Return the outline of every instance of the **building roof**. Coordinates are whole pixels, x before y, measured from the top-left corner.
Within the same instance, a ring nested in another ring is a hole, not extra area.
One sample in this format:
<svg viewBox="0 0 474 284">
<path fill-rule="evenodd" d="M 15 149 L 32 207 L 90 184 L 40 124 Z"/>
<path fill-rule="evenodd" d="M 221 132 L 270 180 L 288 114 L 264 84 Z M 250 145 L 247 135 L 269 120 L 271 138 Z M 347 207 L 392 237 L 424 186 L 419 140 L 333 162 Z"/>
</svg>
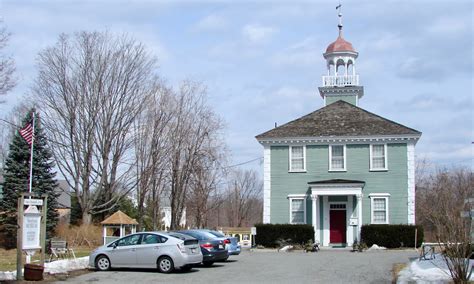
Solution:
<svg viewBox="0 0 474 284">
<path fill-rule="evenodd" d="M 347 41 L 343 38 L 341 34 L 340 34 L 337 39 L 328 46 L 326 50 L 326 53 L 339 52 L 348 52 L 346 51 L 352 52 L 356 52 L 351 43 Z"/>
<path fill-rule="evenodd" d="M 256 136 L 257 140 L 279 138 L 321 137 L 355 137 L 378 136 L 387 136 L 392 135 L 401 136 L 405 135 L 410 136 L 415 135 L 420 136 L 421 132 L 384 118 L 367 111 L 344 101 L 339 100 L 304 116 Z"/>
<path fill-rule="evenodd" d="M 119 224 L 130 225 L 136 225 L 139 223 L 134 219 L 133 219 L 121 211 L 119 210 L 101 222 L 101 224 L 106 225 L 110 225 L 114 224 L 115 225 Z"/>
<path fill-rule="evenodd" d="M 63 208 L 61 209 L 67 208 L 71 208 L 71 195 L 72 193 L 70 189 L 69 185 L 66 180 L 57 180 L 58 186 L 53 190 L 60 195 L 57 198 L 58 208 Z"/>
</svg>

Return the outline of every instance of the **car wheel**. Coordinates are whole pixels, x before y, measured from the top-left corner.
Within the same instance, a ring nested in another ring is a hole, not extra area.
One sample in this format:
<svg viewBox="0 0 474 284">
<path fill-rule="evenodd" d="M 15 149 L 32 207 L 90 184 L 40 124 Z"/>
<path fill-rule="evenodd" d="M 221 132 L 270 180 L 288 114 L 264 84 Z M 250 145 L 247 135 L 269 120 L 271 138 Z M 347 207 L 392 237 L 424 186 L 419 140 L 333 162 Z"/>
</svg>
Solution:
<svg viewBox="0 0 474 284">
<path fill-rule="evenodd" d="M 174 264 L 171 258 L 167 256 L 163 256 L 158 259 L 158 270 L 162 273 L 169 273 L 173 271 L 174 269 Z"/>
<path fill-rule="evenodd" d="M 209 267 L 213 265 L 214 262 L 212 261 L 207 261 L 203 262 L 203 264 L 205 267 Z"/>
<path fill-rule="evenodd" d="M 110 261 L 108 257 L 104 255 L 101 255 L 96 258 L 96 260 L 95 265 L 96 269 L 102 271 L 106 271 L 110 269 L 111 265 Z"/>
</svg>

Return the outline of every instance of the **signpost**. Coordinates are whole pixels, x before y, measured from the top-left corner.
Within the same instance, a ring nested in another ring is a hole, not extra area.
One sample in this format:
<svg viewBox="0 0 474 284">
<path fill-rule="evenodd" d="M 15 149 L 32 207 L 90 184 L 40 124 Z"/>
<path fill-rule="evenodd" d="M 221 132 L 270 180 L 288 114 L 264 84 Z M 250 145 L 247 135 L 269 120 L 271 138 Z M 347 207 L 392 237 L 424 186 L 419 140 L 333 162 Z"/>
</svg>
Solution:
<svg viewBox="0 0 474 284">
<path fill-rule="evenodd" d="M 41 250 L 40 266 L 44 266 L 46 244 L 45 240 L 46 238 L 47 194 L 42 194 L 40 199 L 25 199 L 25 196 L 34 197 L 39 197 L 33 193 L 22 193 L 18 199 L 18 214 L 17 223 L 18 227 L 17 232 L 17 280 L 22 280 L 23 276 L 22 271 L 23 266 L 22 259 L 22 250 L 27 254 L 26 263 L 29 263 L 32 255 L 34 255 L 37 250 Z M 37 206 L 41 206 L 41 211 L 39 210 Z M 28 206 L 26 211 L 24 206 Z"/>
</svg>

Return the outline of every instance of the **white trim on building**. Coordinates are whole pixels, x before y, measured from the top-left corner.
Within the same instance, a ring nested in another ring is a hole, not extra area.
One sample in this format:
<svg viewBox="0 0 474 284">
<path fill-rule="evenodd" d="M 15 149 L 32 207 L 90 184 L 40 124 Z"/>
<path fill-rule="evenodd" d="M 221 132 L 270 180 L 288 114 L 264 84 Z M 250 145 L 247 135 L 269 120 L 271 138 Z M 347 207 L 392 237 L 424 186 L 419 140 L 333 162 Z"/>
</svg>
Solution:
<svg viewBox="0 0 474 284">
<path fill-rule="evenodd" d="M 408 176 L 407 180 L 408 185 L 407 187 L 408 221 L 407 219 L 408 224 L 415 224 L 415 142 L 407 142 L 407 166 Z"/>
<path fill-rule="evenodd" d="M 264 170 L 264 188 L 263 192 L 264 198 L 263 203 L 264 201 L 263 208 L 263 223 L 270 223 L 271 221 L 270 217 L 271 203 L 270 205 L 271 197 L 271 152 L 270 145 L 264 145 L 264 164 L 263 162 Z"/>
</svg>

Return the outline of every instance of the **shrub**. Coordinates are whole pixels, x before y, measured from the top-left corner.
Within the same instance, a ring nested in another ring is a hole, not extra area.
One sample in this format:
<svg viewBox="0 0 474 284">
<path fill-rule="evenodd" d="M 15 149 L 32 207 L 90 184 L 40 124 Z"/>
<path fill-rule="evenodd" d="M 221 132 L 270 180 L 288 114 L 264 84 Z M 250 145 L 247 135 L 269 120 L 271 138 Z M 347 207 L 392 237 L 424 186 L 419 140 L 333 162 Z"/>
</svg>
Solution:
<svg viewBox="0 0 474 284">
<path fill-rule="evenodd" d="M 389 248 L 411 247 L 415 247 L 415 231 L 417 228 L 417 239 L 416 244 L 418 248 L 423 241 L 424 234 L 422 226 L 410 225 L 406 225 L 372 224 L 370 225 L 363 225 L 361 229 L 361 237 L 362 241 L 366 243 L 369 247 L 375 244 Z"/>
<path fill-rule="evenodd" d="M 92 225 L 68 226 L 67 224 L 61 224 L 56 227 L 56 237 L 63 240 L 67 241 L 69 246 L 76 247 L 81 246 L 96 247 L 102 245 L 103 241 L 102 234 L 102 229 L 100 226 Z"/>
<path fill-rule="evenodd" d="M 279 241 L 284 240 L 293 244 L 305 244 L 310 240 L 314 241 L 314 230 L 311 225 L 295 224 L 255 224 L 257 230 L 256 241 L 256 245 L 261 245 L 267 247 L 275 247 L 279 246 Z"/>
</svg>

